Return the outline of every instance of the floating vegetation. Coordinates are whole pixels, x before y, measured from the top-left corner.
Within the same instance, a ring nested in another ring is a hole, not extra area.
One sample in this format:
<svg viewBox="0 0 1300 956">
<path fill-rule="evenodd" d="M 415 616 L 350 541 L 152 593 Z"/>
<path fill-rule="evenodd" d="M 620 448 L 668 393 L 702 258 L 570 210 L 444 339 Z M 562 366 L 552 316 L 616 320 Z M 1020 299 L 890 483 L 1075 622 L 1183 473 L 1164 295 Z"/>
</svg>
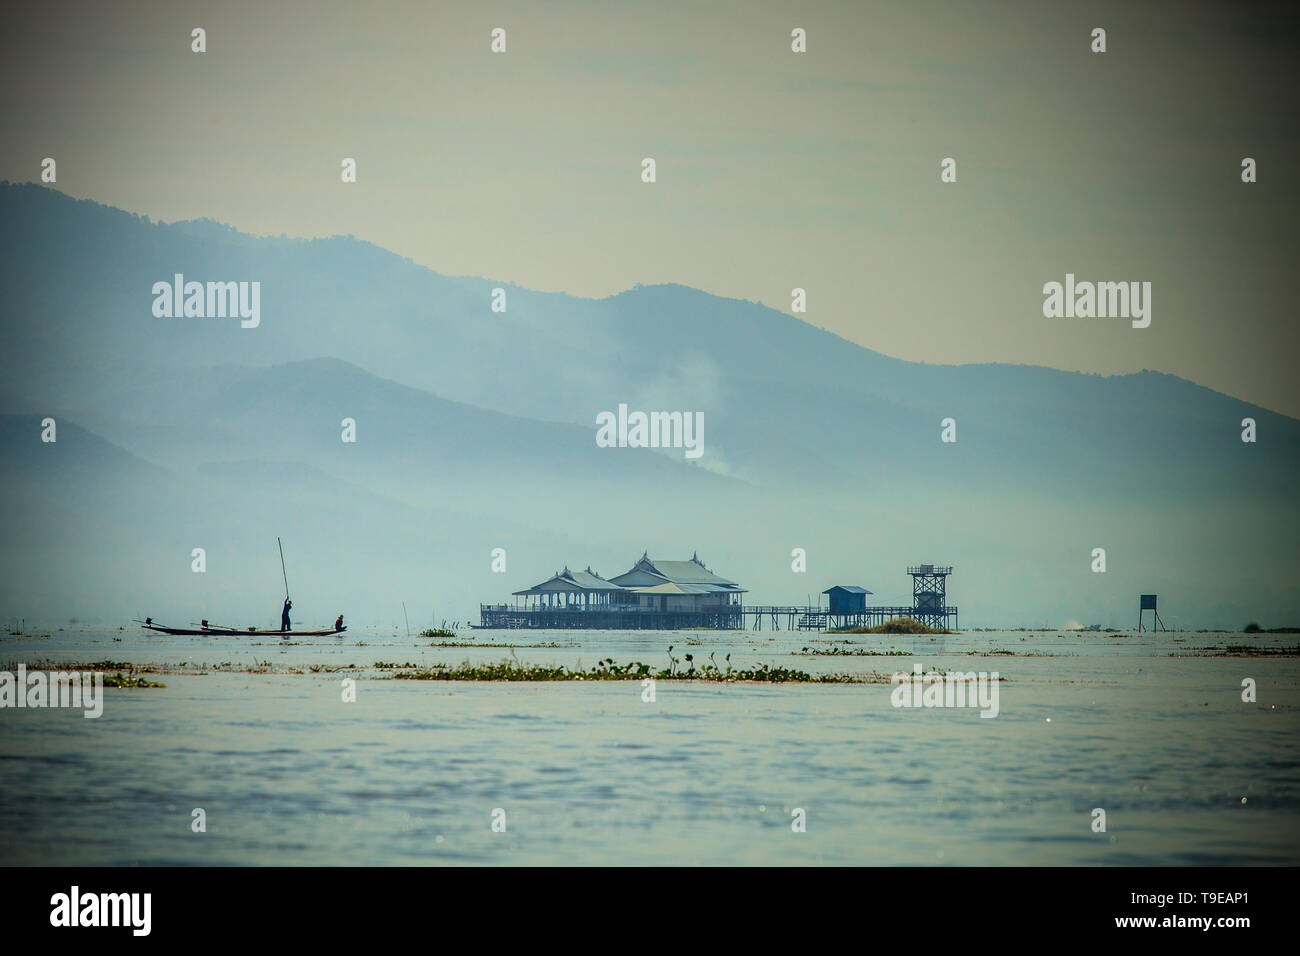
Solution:
<svg viewBox="0 0 1300 956">
<path fill-rule="evenodd" d="M 420 632 L 420 636 L 425 638 L 446 637 L 457 637 L 455 631 L 445 628 L 438 628 L 434 629 L 426 629 Z"/>
<path fill-rule="evenodd" d="M 70 661 L 57 662 L 46 660 L 24 664 L 30 672 L 42 671 L 54 674 L 82 674 L 103 673 L 103 687 L 128 688 L 163 688 L 165 684 L 146 680 L 136 675 L 139 671 L 149 672 L 152 668 L 138 666 L 128 662 L 114 661 L 100 661 L 92 662 Z M 19 665 L 15 663 L 0 663 L 0 670 L 15 671 Z"/>
<path fill-rule="evenodd" d="M 667 680 L 694 680 L 710 682 L 817 683 L 862 683 L 887 681 L 887 675 L 813 674 L 784 667 L 774 667 L 761 663 L 752 668 L 735 668 L 728 662 L 724 670 L 712 663 L 696 668 L 690 655 L 685 655 L 690 667 L 678 671 L 675 660 L 669 667 L 657 669 L 640 661 L 619 665 L 610 657 L 589 668 L 568 668 L 562 665 L 525 664 L 514 659 L 487 664 L 475 664 L 465 661 L 457 665 L 435 664 L 426 668 L 398 672 L 392 675 L 394 679 L 465 681 L 630 681 L 646 679 Z"/>
<path fill-rule="evenodd" d="M 29 669 L 86 671 L 123 671 L 134 673 L 138 668 L 130 662 L 122 661 L 103 660 L 101 661 L 83 662 L 75 661 L 56 663 L 45 661 L 27 665 Z M 12 670 L 12 665 L 7 667 Z"/>
<path fill-rule="evenodd" d="M 907 679 L 901 682 L 907 685 L 914 681 L 936 681 L 941 680 L 946 681 L 950 678 L 957 679 L 963 679 L 972 672 L 965 672 L 958 670 L 941 669 L 937 666 L 929 668 L 922 665 L 921 670 L 902 674 Z M 1000 683 L 1011 683 L 1011 679 L 994 671 L 994 674 L 988 675 L 988 680 Z"/>
<path fill-rule="evenodd" d="M 971 657 L 976 656 L 1012 656 L 1022 658 L 1043 658 L 1066 657 L 1076 657 L 1080 655 L 1070 653 L 1064 654 L 1034 651 L 1018 652 L 1002 649 L 996 649 L 988 651 L 977 651 L 973 650 L 965 652 L 965 656 Z"/>
<path fill-rule="evenodd" d="M 909 652 L 898 650 L 879 651 L 863 649 L 832 646 L 826 649 L 803 647 L 799 653 L 803 656 L 910 656 Z"/>
<path fill-rule="evenodd" d="M 1235 644 L 1228 644 L 1221 648 L 1214 647 L 1171 653 L 1170 657 L 1263 657 L 1267 656 L 1282 657 L 1293 657 L 1300 656 L 1300 645 L 1276 647 L 1262 647 L 1253 645 Z"/>
<path fill-rule="evenodd" d="M 103 686 L 117 688 L 162 688 L 166 686 L 162 683 L 148 680 L 138 676 L 119 673 L 105 674 L 103 678 Z"/>
<path fill-rule="evenodd" d="M 478 643 L 471 641 L 450 641 L 446 642 L 433 642 L 426 646 L 433 647 L 471 647 L 494 648 L 558 648 L 564 646 L 580 646 L 575 643 L 564 645 L 554 642 L 534 644 L 514 644 Z"/>
<path fill-rule="evenodd" d="M 825 633 L 840 634 L 930 634 L 937 635 L 955 633 L 945 629 L 934 629 L 912 618 L 903 617 L 893 619 L 882 624 L 871 627 L 861 626 L 849 628 L 830 629 Z"/>
</svg>

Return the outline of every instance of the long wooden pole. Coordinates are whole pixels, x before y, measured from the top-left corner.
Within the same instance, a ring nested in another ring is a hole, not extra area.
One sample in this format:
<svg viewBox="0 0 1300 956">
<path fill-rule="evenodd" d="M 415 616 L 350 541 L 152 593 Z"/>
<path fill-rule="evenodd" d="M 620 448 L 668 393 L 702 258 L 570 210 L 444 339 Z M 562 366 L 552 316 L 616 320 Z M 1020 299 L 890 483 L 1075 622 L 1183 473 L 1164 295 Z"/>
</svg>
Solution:
<svg viewBox="0 0 1300 956">
<path fill-rule="evenodd" d="M 289 590 L 287 582 L 287 573 L 285 570 L 285 566 L 282 545 L 280 538 L 277 536 L 277 543 L 279 547 L 282 566 L 282 575 L 284 576 L 284 580 L 286 591 L 286 601 L 289 596 Z"/>
</svg>

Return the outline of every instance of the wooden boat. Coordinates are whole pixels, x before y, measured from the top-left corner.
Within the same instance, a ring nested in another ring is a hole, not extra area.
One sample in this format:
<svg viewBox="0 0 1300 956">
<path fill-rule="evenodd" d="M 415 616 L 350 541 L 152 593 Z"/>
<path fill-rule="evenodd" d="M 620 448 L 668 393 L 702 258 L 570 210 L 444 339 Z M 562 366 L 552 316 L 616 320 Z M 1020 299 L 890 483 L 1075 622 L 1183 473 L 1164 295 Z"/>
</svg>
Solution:
<svg viewBox="0 0 1300 956">
<path fill-rule="evenodd" d="M 169 635 L 186 636 L 240 635 L 263 636 L 299 637 L 329 636 L 342 633 L 348 627 L 311 630 L 297 630 L 283 631 L 276 629 L 260 629 L 252 627 L 240 629 L 216 626 L 193 628 L 180 628 L 170 627 L 155 623 L 150 618 L 145 621 L 136 621 L 144 628 Z"/>
<path fill-rule="evenodd" d="M 143 627 L 152 631 L 177 636 L 245 635 L 254 636 L 306 637 L 329 636 L 339 634 L 347 630 L 346 626 L 337 626 L 325 629 L 301 630 L 261 629 L 250 627 L 245 629 L 211 624 L 204 618 L 197 626 L 192 622 L 189 628 L 170 627 L 154 623 L 150 616 L 143 621 L 135 620 Z M 280 553 L 286 595 L 285 600 L 287 608 L 289 601 L 289 592 L 282 545 L 277 536 L 277 543 Z"/>
</svg>

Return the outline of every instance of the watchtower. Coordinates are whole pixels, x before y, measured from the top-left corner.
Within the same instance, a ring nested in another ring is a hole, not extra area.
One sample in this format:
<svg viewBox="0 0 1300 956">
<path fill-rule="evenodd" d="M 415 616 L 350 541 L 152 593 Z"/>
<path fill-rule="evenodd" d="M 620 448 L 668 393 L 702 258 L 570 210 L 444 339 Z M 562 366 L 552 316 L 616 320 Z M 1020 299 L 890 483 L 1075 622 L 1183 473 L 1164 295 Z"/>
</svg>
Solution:
<svg viewBox="0 0 1300 956">
<path fill-rule="evenodd" d="M 910 567 L 906 570 L 913 578 L 913 591 L 914 599 L 912 617 L 920 623 L 935 629 L 946 629 L 949 612 L 946 603 L 946 577 L 952 573 L 952 567 L 937 567 L 931 564 L 923 564 L 915 567 Z"/>
<path fill-rule="evenodd" d="M 1154 623 L 1152 629 L 1157 631 L 1162 630 L 1167 630 L 1159 616 L 1158 611 L 1158 595 L 1154 594 L 1140 594 L 1139 622 L 1138 631 L 1141 632 L 1144 630 L 1143 624 L 1144 612 L 1150 609 L 1153 613 Z"/>
</svg>

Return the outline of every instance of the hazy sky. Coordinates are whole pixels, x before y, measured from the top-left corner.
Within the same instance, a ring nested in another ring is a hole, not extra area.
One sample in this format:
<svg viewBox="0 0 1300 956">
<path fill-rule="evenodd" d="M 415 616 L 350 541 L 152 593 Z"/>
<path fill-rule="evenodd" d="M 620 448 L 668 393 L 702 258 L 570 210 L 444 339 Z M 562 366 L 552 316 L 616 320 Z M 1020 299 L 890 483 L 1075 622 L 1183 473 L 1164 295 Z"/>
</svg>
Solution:
<svg viewBox="0 0 1300 956">
<path fill-rule="evenodd" d="M 676 282 L 789 310 L 792 287 L 808 290 L 808 321 L 890 355 L 936 362 L 1019 362 L 1105 373 L 1157 368 L 1298 416 L 1291 280 L 1297 259 L 1294 127 L 1300 104 L 1290 66 L 1300 33 L 1294 8 L 1261 4 L 925 3 L 302 2 L 96 3 L 7 4 L 0 18 L 4 79 L 0 179 L 36 181 L 43 156 L 58 160 L 58 189 L 164 220 L 209 217 L 256 234 L 357 235 L 446 274 L 471 274 L 584 296 L 606 296 L 638 283 Z M 1042 286 L 1070 272 L 1082 279 L 1152 282 L 1152 325 L 1139 331 L 1120 319 L 1044 319 Z M 1259 183 L 1243 185 L 1239 166 L 1244 156 L 1258 160 Z M 507 30 L 508 53 L 489 53 L 491 28 Z M 939 161 L 957 159 L 958 182 L 940 184 Z M 358 160 L 358 183 L 340 183 L 342 158 Z M 641 183 L 641 159 L 656 158 L 658 183 Z M 1090 30 L 1107 29 L 1107 53 L 1090 52 Z M 207 29 L 207 53 L 190 52 L 192 28 Z M 806 29 L 808 53 L 790 52 L 792 28 Z"/>
</svg>

